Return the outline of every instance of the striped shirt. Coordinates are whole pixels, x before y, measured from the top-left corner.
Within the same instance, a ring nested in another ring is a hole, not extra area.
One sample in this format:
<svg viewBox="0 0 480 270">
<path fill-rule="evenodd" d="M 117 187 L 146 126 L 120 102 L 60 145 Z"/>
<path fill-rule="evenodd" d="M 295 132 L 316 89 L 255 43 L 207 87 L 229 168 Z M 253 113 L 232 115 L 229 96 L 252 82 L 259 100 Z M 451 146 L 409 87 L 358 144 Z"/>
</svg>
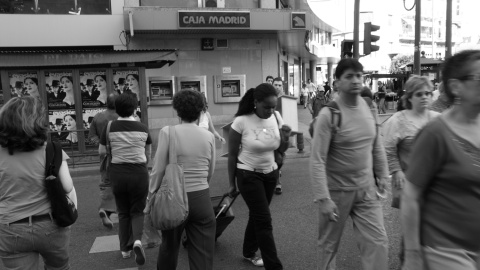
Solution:
<svg viewBox="0 0 480 270">
<path fill-rule="evenodd" d="M 112 121 L 109 136 L 112 154 L 112 163 L 115 164 L 130 163 L 137 164 L 146 163 L 147 161 L 145 154 L 145 146 L 151 144 L 152 140 L 146 125 L 136 121 L 120 120 Z M 106 145 L 106 127 L 101 134 L 100 144 Z"/>
</svg>

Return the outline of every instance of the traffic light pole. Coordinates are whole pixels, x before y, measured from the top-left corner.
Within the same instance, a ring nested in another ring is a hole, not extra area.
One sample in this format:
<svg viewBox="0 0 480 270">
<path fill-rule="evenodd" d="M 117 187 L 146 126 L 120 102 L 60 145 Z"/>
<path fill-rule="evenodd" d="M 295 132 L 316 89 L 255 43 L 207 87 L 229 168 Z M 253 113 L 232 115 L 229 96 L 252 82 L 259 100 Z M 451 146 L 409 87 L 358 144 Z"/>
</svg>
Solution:
<svg viewBox="0 0 480 270">
<path fill-rule="evenodd" d="M 452 53 L 452 0 L 447 0 L 446 15 L 446 33 L 445 52 L 445 58 L 451 57 Z"/>
<path fill-rule="evenodd" d="M 415 31 L 414 52 L 414 69 L 413 74 L 421 75 L 420 53 L 420 48 L 421 28 L 421 0 L 416 0 L 416 5 L 415 26 Z"/>
<path fill-rule="evenodd" d="M 354 36 L 353 41 L 354 39 L 353 48 L 353 58 L 358 59 L 359 59 L 359 27 L 360 19 L 359 21 L 360 11 L 360 0 L 355 0 L 354 7 Z"/>
</svg>

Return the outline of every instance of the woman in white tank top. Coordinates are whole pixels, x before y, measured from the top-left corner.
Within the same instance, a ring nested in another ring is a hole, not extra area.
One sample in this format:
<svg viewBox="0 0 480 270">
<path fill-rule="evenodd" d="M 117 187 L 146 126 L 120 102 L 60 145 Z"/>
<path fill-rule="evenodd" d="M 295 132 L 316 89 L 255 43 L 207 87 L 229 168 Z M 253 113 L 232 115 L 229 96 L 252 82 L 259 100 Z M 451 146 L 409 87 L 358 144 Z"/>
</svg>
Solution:
<svg viewBox="0 0 480 270">
<path fill-rule="evenodd" d="M 204 99 L 204 102 L 205 106 L 200 116 L 198 126 L 206 129 L 213 133 L 216 139 L 220 140 L 224 145 L 226 143 L 225 139 L 216 131 L 214 127 L 213 122 L 209 113 L 207 110 L 208 108 L 208 103 L 204 95 L 202 95 Z"/>
</svg>

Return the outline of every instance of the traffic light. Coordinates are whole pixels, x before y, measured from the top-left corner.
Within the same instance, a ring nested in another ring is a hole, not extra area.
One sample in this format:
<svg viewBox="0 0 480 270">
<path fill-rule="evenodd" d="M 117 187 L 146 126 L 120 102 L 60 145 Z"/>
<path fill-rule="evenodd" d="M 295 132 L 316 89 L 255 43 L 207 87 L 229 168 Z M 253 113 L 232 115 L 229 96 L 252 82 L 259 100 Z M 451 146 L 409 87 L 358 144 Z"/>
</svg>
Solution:
<svg viewBox="0 0 480 270">
<path fill-rule="evenodd" d="M 378 51 L 380 47 L 376 45 L 372 45 L 372 42 L 377 42 L 380 38 L 380 37 L 376 35 L 372 35 L 371 31 L 372 32 L 376 31 L 380 29 L 380 26 L 371 24 L 370 22 L 366 22 L 368 23 L 364 23 L 364 35 L 363 50 L 363 54 L 368 56 L 371 52 Z"/>
<path fill-rule="evenodd" d="M 341 59 L 345 58 L 349 58 L 353 57 L 353 40 L 343 40 L 341 43 Z"/>
</svg>

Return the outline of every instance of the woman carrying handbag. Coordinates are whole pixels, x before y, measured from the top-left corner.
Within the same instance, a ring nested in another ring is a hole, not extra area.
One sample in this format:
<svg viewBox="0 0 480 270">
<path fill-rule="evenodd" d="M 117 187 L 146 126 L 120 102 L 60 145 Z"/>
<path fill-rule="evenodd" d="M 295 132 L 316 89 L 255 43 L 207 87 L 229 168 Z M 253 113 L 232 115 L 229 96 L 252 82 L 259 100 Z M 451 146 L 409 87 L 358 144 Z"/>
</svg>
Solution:
<svg viewBox="0 0 480 270">
<path fill-rule="evenodd" d="M 149 194 L 148 199 L 153 200 L 153 194 L 159 190 L 165 175 L 166 168 L 169 163 L 169 146 L 171 142 L 175 144 L 177 163 L 182 165 L 185 183 L 185 190 L 187 194 L 189 214 L 185 222 L 173 229 L 167 230 L 162 230 L 162 242 L 159 249 L 157 269 L 175 270 L 177 266 L 178 256 L 183 231 L 185 230 L 189 241 L 188 249 L 190 270 L 213 270 L 213 260 L 215 240 L 216 223 L 209 191 L 209 182 L 213 174 L 215 166 L 215 138 L 213 134 L 205 129 L 198 126 L 198 120 L 204 107 L 203 94 L 193 90 L 183 90 L 173 95 L 173 106 L 182 122 L 173 128 L 175 135 L 172 142 L 170 138 L 170 131 L 172 127 L 165 127 L 160 130 L 157 149 L 150 178 Z M 149 211 L 155 211 L 154 207 Z"/>
</svg>

